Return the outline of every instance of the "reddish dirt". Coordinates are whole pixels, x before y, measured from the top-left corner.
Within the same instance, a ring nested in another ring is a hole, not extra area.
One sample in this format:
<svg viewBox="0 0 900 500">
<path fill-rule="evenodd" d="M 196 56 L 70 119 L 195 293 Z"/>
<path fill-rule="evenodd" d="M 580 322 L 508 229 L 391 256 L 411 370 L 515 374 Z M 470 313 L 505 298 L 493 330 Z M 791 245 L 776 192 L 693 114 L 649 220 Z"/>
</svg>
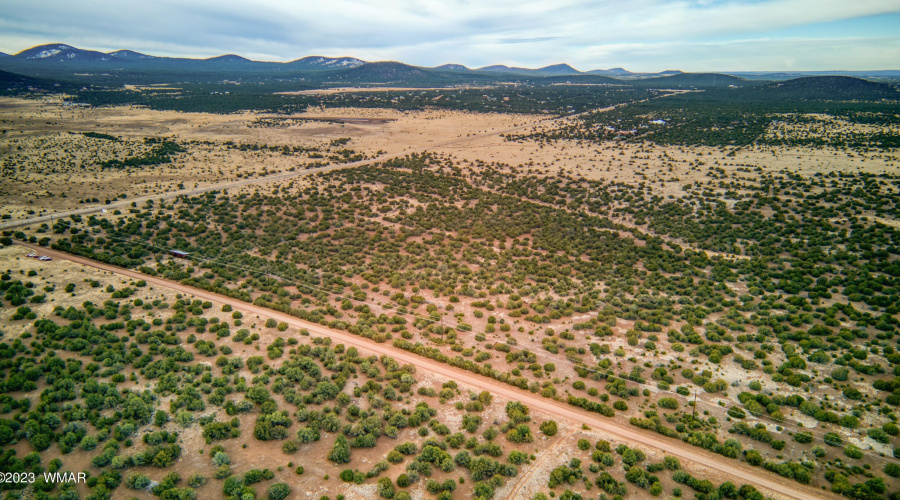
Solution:
<svg viewBox="0 0 900 500">
<path fill-rule="evenodd" d="M 772 474 L 737 461 L 727 459 L 676 440 L 645 432 L 614 419 L 609 419 L 583 411 L 568 405 L 533 394 L 482 376 L 413 354 L 387 344 L 380 344 L 368 339 L 301 320 L 295 317 L 164 279 L 21 242 L 15 243 L 57 259 L 62 259 L 135 279 L 142 279 L 150 283 L 203 299 L 231 305 L 234 310 L 283 321 L 295 329 L 307 328 L 311 333 L 330 337 L 335 341 L 393 357 L 401 364 L 410 363 L 422 370 L 488 391 L 497 396 L 511 400 L 518 400 L 534 409 L 581 424 L 586 425 L 620 439 L 658 450 L 707 468 L 712 472 L 728 477 L 736 484 L 749 483 L 778 498 L 804 500 L 810 498 L 840 498 L 829 492 L 785 480 Z"/>
</svg>

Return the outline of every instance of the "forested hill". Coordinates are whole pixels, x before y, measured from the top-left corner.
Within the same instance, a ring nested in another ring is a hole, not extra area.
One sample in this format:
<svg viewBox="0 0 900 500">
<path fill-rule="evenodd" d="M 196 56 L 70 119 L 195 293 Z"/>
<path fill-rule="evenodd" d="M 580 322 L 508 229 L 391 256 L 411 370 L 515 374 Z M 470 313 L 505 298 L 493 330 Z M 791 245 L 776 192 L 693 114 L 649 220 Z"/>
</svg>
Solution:
<svg viewBox="0 0 900 500">
<path fill-rule="evenodd" d="M 15 95 L 31 93 L 56 92 L 69 92 L 75 90 L 75 86 L 72 83 L 40 78 L 35 78 L 23 75 L 0 70 L 0 95 Z"/>
<path fill-rule="evenodd" d="M 676 100 L 700 103 L 761 104 L 787 109 L 807 110 L 813 112 L 819 107 L 833 103 L 871 103 L 900 101 L 900 91 L 897 86 L 852 77 L 836 76 L 814 76 L 798 78 L 781 82 L 768 82 L 761 85 L 754 82 L 746 86 L 704 88 L 704 92 L 687 94 L 676 96 Z"/>
<path fill-rule="evenodd" d="M 784 99 L 799 99 L 836 100 L 845 101 L 849 100 L 874 101 L 885 99 L 900 99 L 900 93 L 897 88 L 883 83 L 873 82 L 858 78 L 845 76 L 815 76 L 813 77 L 803 77 L 766 85 L 755 90 L 760 93 Z"/>
<path fill-rule="evenodd" d="M 681 73 L 675 75 L 632 81 L 632 83 L 638 86 L 645 86 L 659 88 L 674 88 L 693 87 L 704 88 L 708 87 L 751 86 L 759 85 L 766 82 L 758 81 L 752 81 L 729 75 L 717 73 Z"/>
</svg>

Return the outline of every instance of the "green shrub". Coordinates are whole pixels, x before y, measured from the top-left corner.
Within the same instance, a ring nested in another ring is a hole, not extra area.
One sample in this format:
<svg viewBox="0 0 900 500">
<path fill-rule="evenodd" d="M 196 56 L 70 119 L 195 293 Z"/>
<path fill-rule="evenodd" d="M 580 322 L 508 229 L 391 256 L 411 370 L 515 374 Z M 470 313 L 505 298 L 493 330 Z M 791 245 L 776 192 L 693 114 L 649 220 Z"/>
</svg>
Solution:
<svg viewBox="0 0 900 500">
<path fill-rule="evenodd" d="M 863 456 L 863 452 L 859 448 L 851 444 L 844 448 L 844 453 L 847 457 L 855 459 L 861 459 Z"/>
<path fill-rule="evenodd" d="M 887 463 L 884 468 L 884 472 L 889 476 L 894 477 L 900 477 L 900 465 L 893 463 Z"/>
<path fill-rule="evenodd" d="M 269 500 L 282 500 L 286 498 L 290 495 L 290 487 L 285 483 L 276 483 L 267 488 L 267 496 Z"/>
<path fill-rule="evenodd" d="M 558 426 L 556 422 L 552 420 L 547 420 L 540 424 L 539 428 L 541 432 L 547 436 L 554 436 L 558 431 Z"/>
</svg>

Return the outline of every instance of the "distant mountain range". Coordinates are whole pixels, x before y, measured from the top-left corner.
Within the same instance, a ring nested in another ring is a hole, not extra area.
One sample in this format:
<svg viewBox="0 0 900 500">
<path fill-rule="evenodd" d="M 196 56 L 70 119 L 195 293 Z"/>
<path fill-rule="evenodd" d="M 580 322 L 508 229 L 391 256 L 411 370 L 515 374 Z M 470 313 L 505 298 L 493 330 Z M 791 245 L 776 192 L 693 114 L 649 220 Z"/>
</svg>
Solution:
<svg viewBox="0 0 900 500">
<path fill-rule="evenodd" d="M 309 85 L 352 83 L 380 84 L 384 83 L 435 84 L 480 84 L 515 79 L 537 79 L 550 83 L 622 84 L 623 79 L 636 86 L 645 84 L 688 87 L 751 86 L 771 81 L 816 75 L 843 75 L 875 79 L 900 79 L 900 70 L 860 72 L 823 71 L 819 72 L 765 72 L 687 73 L 677 70 L 668 70 L 656 73 L 639 73 L 617 68 L 580 71 L 564 63 L 534 69 L 501 65 L 491 65 L 473 69 L 460 64 L 446 64 L 430 68 L 414 66 L 394 61 L 367 62 L 353 57 L 309 56 L 286 62 L 255 61 L 233 54 L 201 59 L 154 56 L 126 49 L 107 52 L 82 49 L 65 44 L 56 43 L 33 47 L 12 55 L 0 53 L 0 70 L 40 79 L 105 84 L 115 81 L 139 79 L 146 82 L 163 82 L 178 78 L 208 81 L 226 79 L 257 78 L 280 81 L 305 80 Z"/>
<path fill-rule="evenodd" d="M 540 76 L 576 75 L 582 73 L 567 64 L 556 64 L 537 69 L 533 69 L 516 67 L 510 67 L 502 65 L 495 65 L 479 68 L 478 71 L 517 74 L 522 74 Z"/>
<path fill-rule="evenodd" d="M 1 67 L 6 70 L 16 70 L 65 69 L 75 71 L 121 70 L 173 70 L 228 71 L 239 69 L 258 71 L 323 71 L 352 68 L 374 63 L 350 57 L 336 57 L 310 56 L 287 62 L 273 62 L 255 61 L 233 54 L 229 54 L 203 59 L 162 57 L 145 54 L 130 50 L 119 50 L 106 53 L 78 48 L 67 44 L 55 43 L 33 47 L 12 55 L 0 53 Z M 567 64 L 557 64 L 535 69 L 494 65 L 473 69 L 460 64 L 446 64 L 432 68 L 420 68 L 440 72 L 450 72 L 468 74 L 479 73 L 499 75 L 503 74 L 539 77 L 543 76 L 592 75 L 633 78 L 674 75 L 682 72 L 672 70 L 656 73 L 633 73 L 622 68 L 598 69 L 584 72 L 579 71 Z"/>
<path fill-rule="evenodd" d="M 203 59 L 160 57 L 141 53 L 130 50 L 119 50 L 106 53 L 82 49 L 64 44 L 48 44 L 31 48 L 3 58 L 5 68 L 22 67 L 67 67 L 73 69 L 132 69 L 137 67 L 151 69 L 231 70 L 240 67 L 244 69 L 286 68 L 299 71 L 330 70 L 356 67 L 367 63 L 359 59 L 348 57 L 333 58 L 318 56 L 311 56 L 283 63 L 253 61 L 237 55 L 229 54 Z"/>
</svg>

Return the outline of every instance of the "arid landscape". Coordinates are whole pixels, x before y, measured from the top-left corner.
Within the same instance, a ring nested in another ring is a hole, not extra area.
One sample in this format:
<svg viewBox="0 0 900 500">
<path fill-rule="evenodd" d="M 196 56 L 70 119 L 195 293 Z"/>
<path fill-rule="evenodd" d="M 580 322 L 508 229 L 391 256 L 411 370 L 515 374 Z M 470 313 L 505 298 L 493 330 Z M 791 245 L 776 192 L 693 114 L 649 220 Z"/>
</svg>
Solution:
<svg viewBox="0 0 900 500">
<path fill-rule="evenodd" d="M 227 59 L 198 72 L 153 65 L 129 73 L 92 58 L 73 78 L 61 66 L 40 66 L 24 55 L 0 60 L 0 232 L 0 490 L 8 499 L 515 498 L 883 499 L 900 497 L 900 343 L 897 339 L 900 304 L 900 94 L 896 82 L 831 75 L 751 80 L 723 74 L 673 72 L 615 78 L 594 74 L 541 75 L 516 67 L 501 73 L 319 58 L 342 69 L 297 70 L 235 69 Z"/>
</svg>

